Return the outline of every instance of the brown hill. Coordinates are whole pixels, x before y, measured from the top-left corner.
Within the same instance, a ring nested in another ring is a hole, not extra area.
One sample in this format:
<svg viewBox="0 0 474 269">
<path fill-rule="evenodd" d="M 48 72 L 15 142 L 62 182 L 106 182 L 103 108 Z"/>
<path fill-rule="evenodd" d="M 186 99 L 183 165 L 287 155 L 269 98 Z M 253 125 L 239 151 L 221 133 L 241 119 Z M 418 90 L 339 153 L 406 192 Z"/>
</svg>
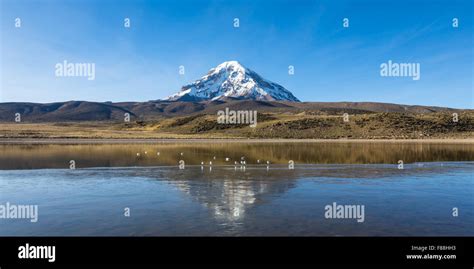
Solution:
<svg viewBox="0 0 474 269">
<path fill-rule="evenodd" d="M 414 106 L 385 103 L 365 102 L 292 102 L 266 101 L 243 100 L 226 99 L 221 101 L 213 101 L 191 102 L 175 101 L 121 102 L 115 103 L 107 102 L 103 103 L 83 101 L 72 101 L 43 104 L 39 103 L 0 103 L 0 122 L 14 122 L 15 113 L 21 113 L 22 122 L 64 122 L 87 121 L 123 121 L 125 112 L 130 114 L 132 120 L 156 120 L 166 118 L 189 116 L 196 114 L 202 114 L 215 115 L 217 111 L 227 108 L 234 110 L 256 110 L 260 113 L 303 113 L 317 115 L 339 115 L 343 113 L 360 114 L 383 112 L 390 112 L 423 114 L 437 112 L 464 111 L 465 110 L 428 106 Z"/>
</svg>

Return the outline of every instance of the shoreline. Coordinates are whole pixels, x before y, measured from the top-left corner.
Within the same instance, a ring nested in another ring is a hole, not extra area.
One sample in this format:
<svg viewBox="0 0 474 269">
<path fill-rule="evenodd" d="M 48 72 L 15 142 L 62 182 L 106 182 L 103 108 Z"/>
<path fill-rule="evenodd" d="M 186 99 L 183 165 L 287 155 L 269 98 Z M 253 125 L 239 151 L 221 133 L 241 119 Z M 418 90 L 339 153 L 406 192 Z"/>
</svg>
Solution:
<svg viewBox="0 0 474 269">
<path fill-rule="evenodd" d="M 141 138 L 137 139 L 132 138 L 128 139 L 121 138 L 117 139 L 113 139 L 107 138 L 103 139 L 91 138 L 41 138 L 0 138 L 0 145 L 17 145 L 40 144 L 155 144 L 204 143 L 419 143 L 442 144 L 474 144 L 474 138 L 459 139 L 461 138 L 447 139 L 271 139 L 221 138 L 212 139 L 207 138 L 198 139 L 200 138 L 164 139 L 158 139 L 154 138 L 146 139 Z"/>
</svg>

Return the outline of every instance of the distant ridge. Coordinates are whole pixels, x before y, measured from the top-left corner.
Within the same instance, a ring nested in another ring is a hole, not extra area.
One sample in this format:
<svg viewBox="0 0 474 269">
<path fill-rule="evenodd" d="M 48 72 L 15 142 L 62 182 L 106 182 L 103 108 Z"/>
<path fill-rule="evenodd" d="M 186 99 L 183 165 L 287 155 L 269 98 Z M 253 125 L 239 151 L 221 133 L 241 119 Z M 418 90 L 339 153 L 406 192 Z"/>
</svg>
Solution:
<svg viewBox="0 0 474 269">
<path fill-rule="evenodd" d="M 0 103 L 0 122 L 14 122 L 15 113 L 20 113 L 23 121 L 46 122 L 79 121 L 123 121 L 124 113 L 129 113 L 132 119 L 151 119 L 168 118 L 178 116 L 185 116 L 197 113 L 206 114 L 214 114 L 218 111 L 227 108 L 236 110 L 243 109 L 251 109 L 256 110 L 260 113 L 267 112 L 310 113 L 323 112 L 331 114 L 338 114 L 346 112 L 351 113 L 384 112 L 413 113 L 421 114 L 445 111 L 461 111 L 461 109 L 456 109 L 440 107 L 368 102 L 304 102 L 249 100 L 239 100 L 232 98 L 224 98 L 217 100 L 206 100 L 197 102 L 181 101 L 170 101 L 162 100 L 143 102 L 119 102 L 115 103 L 107 102 L 102 103 L 98 102 L 78 101 L 59 102 L 42 104 L 21 102 L 17 103 Z"/>
</svg>

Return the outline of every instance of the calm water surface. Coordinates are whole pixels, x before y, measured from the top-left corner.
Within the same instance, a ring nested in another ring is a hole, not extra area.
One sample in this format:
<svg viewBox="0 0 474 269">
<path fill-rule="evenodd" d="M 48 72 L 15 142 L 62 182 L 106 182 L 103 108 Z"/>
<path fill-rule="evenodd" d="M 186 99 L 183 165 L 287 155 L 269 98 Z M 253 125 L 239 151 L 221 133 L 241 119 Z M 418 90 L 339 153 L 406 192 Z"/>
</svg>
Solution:
<svg viewBox="0 0 474 269">
<path fill-rule="evenodd" d="M 363 235 L 473 235 L 474 213 L 474 145 L 420 144 L 315 143 L 209 144 L 118 145 L 0 145 L 0 203 L 35 204 L 39 206 L 39 218 L 36 224 L 24 219 L 0 219 L 0 235 L 151 235 L 155 236 L 178 235 L 265 235 L 340 236 Z M 334 203 L 365 205 L 365 222 L 359 223 L 354 219 L 326 219 L 324 207 Z M 75 160 L 77 169 L 69 170 L 69 160 Z M 247 164 L 245 169 L 235 163 L 243 158 Z M 178 169 L 178 160 L 185 161 L 185 170 Z M 295 170 L 288 169 L 288 160 L 295 161 Z M 404 170 L 397 169 L 398 160 L 404 160 Z M 459 217 L 452 217 L 453 207 L 459 208 Z M 124 217 L 124 208 L 130 208 L 130 217 Z"/>
</svg>

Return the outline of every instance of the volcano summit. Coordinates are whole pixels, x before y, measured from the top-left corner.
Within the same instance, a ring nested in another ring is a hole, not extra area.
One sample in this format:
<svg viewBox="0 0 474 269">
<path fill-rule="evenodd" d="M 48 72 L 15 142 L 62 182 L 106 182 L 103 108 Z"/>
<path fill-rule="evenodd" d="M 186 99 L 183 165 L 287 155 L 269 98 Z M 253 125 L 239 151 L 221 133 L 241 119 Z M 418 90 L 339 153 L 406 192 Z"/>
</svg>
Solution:
<svg viewBox="0 0 474 269">
<path fill-rule="evenodd" d="M 182 87 L 181 91 L 168 97 L 164 100 L 175 101 L 190 101 L 213 100 L 222 100 L 226 98 L 258 100 L 267 101 L 288 101 L 299 102 L 299 100 L 289 91 L 279 84 L 269 81 L 263 78 L 255 72 L 243 66 L 238 61 L 227 61 L 210 70 L 205 76 L 191 84 Z"/>
</svg>

